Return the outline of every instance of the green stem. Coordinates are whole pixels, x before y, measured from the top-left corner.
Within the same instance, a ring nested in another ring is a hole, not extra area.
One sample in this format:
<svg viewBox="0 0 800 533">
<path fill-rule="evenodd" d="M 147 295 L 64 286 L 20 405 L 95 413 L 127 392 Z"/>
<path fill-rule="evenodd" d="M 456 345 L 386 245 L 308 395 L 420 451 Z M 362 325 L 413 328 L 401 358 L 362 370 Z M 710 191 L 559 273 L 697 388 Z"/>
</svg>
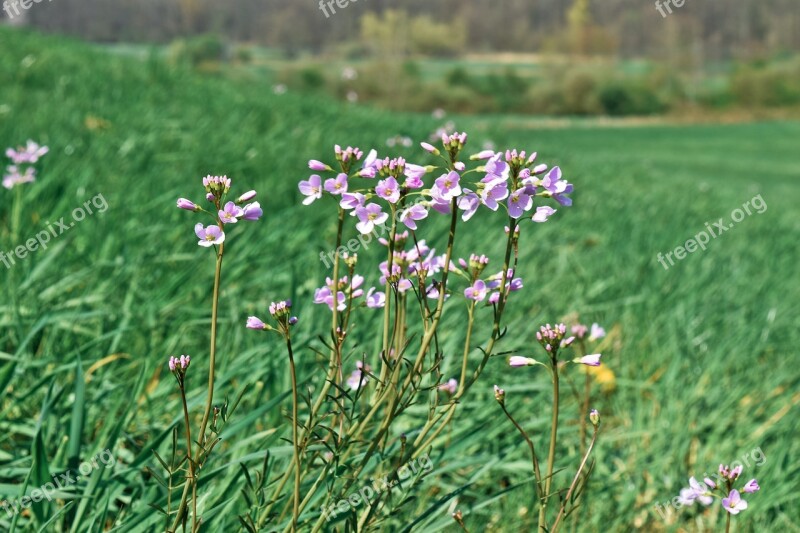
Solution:
<svg viewBox="0 0 800 533">
<path fill-rule="evenodd" d="M 504 403 L 500 403 L 502 410 L 526 441 L 530 451 L 532 459 L 533 472 L 535 477 L 536 483 L 535 492 L 540 506 L 542 504 L 541 500 L 542 496 L 541 491 L 542 490 L 541 483 L 541 476 L 538 459 L 535 450 L 533 442 L 525 431 L 516 421 L 508 411 Z"/>
<path fill-rule="evenodd" d="M 296 370 L 291 341 L 287 331 L 286 337 L 286 341 L 290 364 L 292 387 L 292 425 L 295 477 L 293 507 L 292 530 L 297 532 L 297 524 L 299 515 L 300 493 L 301 470 L 300 461 L 300 443 L 298 439 L 298 394 Z"/>
<path fill-rule="evenodd" d="M 215 364 L 219 297 L 222 265 L 224 250 L 224 243 L 219 245 L 216 261 L 212 299 L 211 333 L 209 363 L 208 394 L 207 400 L 198 440 L 198 449 L 195 457 L 199 458 L 205 444 L 205 434 L 209 418 L 213 405 L 213 397 L 215 374 Z M 180 503 L 171 531 L 176 532 L 186 508 L 188 495 L 191 489 L 196 494 L 194 486 L 197 482 L 197 478 L 187 478 L 181 498 Z"/>
<path fill-rule="evenodd" d="M 543 496 L 543 502 L 540 508 L 539 521 L 539 531 L 546 531 L 546 511 L 551 489 L 555 458 L 558 425 L 559 403 L 559 387 L 558 364 L 557 358 L 554 356 L 552 362 L 553 384 L 553 409 L 551 427 L 551 433 L 548 458 L 547 472 L 545 482 L 545 493 Z"/>
<path fill-rule="evenodd" d="M 191 428 L 184 386 L 184 382 L 180 381 L 180 391 L 184 415 L 184 422 L 186 430 L 187 452 L 187 459 L 189 463 L 189 478 L 193 480 L 195 479 L 195 472 L 194 461 L 192 457 L 192 451 Z M 192 506 L 193 504 L 192 531 L 197 531 L 197 519 L 196 498 L 193 498 Z M 196 484 L 193 482 L 193 491 L 195 490 Z"/>
<path fill-rule="evenodd" d="M 726 513 L 726 526 L 725 533 L 729 533 L 730 532 L 731 520 L 731 515 L 730 513 Z"/>
<path fill-rule="evenodd" d="M 595 425 L 592 439 L 573 480 L 571 484 L 564 500 L 561 505 L 559 512 L 551 530 L 551 533 L 556 533 L 561 519 L 563 518 L 566 512 L 566 506 L 570 500 L 573 493 L 576 487 L 581 474 L 585 466 L 595 444 L 598 434 L 599 426 Z"/>
</svg>

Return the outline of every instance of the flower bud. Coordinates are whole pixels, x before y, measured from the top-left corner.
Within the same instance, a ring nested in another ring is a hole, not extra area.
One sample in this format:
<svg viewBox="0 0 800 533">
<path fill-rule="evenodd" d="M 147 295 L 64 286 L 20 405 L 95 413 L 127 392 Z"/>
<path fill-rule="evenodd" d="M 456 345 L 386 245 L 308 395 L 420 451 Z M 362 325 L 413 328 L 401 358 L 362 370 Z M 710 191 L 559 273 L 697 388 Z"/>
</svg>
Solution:
<svg viewBox="0 0 800 533">
<path fill-rule="evenodd" d="M 440 155 L 440 151 L 437 148 L 430 144 L 426 142 L 422 142 L 421 144 L 420 142 L 421 147 L 425 150 L 436 156 Z"/>
<path fill-rule="evenodd" d="M 589 417 L 592 424 L 596 427 L 598 426 L 600 421 L 600 417 L 599 413 L 596 409 L 592 409 L 590 412 Z"/>
<path fill-rule="evenodd" d="M 254 198 L 255 198 L 257 194 L 255 190 L 250 190 L 239 197 L 236 202 L 239 203 L 244 203 L 248 202 Z"/>
<path fill-rule="evenodd" d="M 505 393 L 504 389 L 500 388 L 496 385 L 494 385 L 494 390 L 495 398 L 500 404 L 504 404 L 505 394 Z"/>
<path fill-rule="evenodd" d="M 192 211 L 196 211 L 199 209 L 198 206 L 191 201 L 187 199 L 183 198 L 179 198 L 177 201 L 177 207 L 181 209 Z"/>
</svg>

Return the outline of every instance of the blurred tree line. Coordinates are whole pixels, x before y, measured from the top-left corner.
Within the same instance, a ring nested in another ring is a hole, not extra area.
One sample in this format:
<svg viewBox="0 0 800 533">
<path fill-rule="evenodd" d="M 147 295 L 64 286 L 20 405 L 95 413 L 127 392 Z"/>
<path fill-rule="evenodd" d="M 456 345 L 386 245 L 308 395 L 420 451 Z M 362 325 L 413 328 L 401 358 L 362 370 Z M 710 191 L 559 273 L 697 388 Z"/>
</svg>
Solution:
<svg viewBox="0 0 800 533">
<path fill-rule="evenodd" d="M 317 0 L 134 0 L 60 0 L 35 5 L 26 12 L 28 24 L 47 31 L 71 34 L 99 42 L 167 42 L 191 35 L 215 33 L 228 40 L 277 47 L 292 55 L 306 50 L 319 54 L 351 45 L 363 32 L 362 21 L 399 9 L 415 16 L 397 21 L 408 34 L 404 43 L 394 43 L 396 54 L 452 55 L 461 51 L 478 52 L 503 51 L 592 54 L 670 59 L 678 55 L 706 60 L 758 58 L 780 52 L 800 50 L 800 2 L 796 0 L 746 0 L 688 1 L 680 8 L 672 7 L 673 14 L 663 18 L 652 0 L 446 0 L 351 0 L 345 9 L 334 6 L 336 13 L 326 19 Z"/>
</svg>

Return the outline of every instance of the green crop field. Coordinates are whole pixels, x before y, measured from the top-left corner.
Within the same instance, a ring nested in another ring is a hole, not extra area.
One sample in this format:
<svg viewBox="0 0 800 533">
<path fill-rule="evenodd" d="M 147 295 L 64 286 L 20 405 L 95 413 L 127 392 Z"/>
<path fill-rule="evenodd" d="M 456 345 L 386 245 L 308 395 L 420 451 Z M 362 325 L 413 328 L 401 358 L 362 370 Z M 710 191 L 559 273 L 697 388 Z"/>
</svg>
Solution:
<svg viewBox="0 0 800 533">
<path fill-rule="evenodd" d="M 330 158 L 335 142 L 427 164 L 435 161 L 417 145 L 443 124 L 427 114 L 398 114 L 292 93 L 274 95 L 271 86 L 171 67 L 159 59 L 141 59 L 62 39 L 0 27 L 0 148 L 35 140 L 50 147 L 35 183 L 22 187 L 21 226 L 15 241 L 10 232 L 15 191 L 0 190 L 0 250 L 7 252 L 100 194 L 107 206 L 10 268 L 1 267 L 3 292 L 0 311 L 0 498 L 18 498 L 80 460 L 109 449 L 117 460 L 113 469 L 98 468 L 54 498 L 17 513 L 0 510 L 0 530 L 59 531 L 69 522 L 73 531 L 159 531 L 165 521 L 149 504 L 164 507 L 163 491 L 150 472 L 162 472 L 152 450 L 170 456 L 173 427 L 183 427 L 179 394 L 165 363 L 169 355 L 191 353 L 194 362 L 187 403 L 195 414 L 203 408 L 214 258 L 197 244 L 191 215 L 174 207 L 178 196 L 202 200 L 200 179 L 207 174 L 227 174 L 241 191 L 257 189 L 266 216 L 227 242 L 220 312 L 217 401 L 246 392 L 199 484 L 199 504 L 209 531 L 236 531 L 245 508 L 242 463 L 255 471 L 271 449 L 275 478 L 292 458 L 288 365 L 280 341 L 243 328 L 248 315 L 265 315 L 270 301 L 291 297 L 300 320 L 294 335 L 301 383 L 318 388 L 326 368 L 319 337 L 330 323 L 328 308 L 312 304 L 314 292 L 331 273 L 318 258 L 336 239 L 334 204 L 301 205 L 297 182 L 308 177 L 307 160 Z M 676 497 L 689 479 L 760 450 L 765 460 L 744 470 L 762 486 L 736 520 L 735 531 L 800 531 L 800 277 L 800 195 L 799 122 L 782 121 L 724 125 L 611 125 L 577 120 L 562 128 L 517 116 L 447 116 L 470 137 L 468 148 L 479 151 L 484 144 L 537 151 L 541 160 L 561 167 L 576 189 L 573 208 L 561 208 L 548 224 L 524 223 L 518 271 L 526 286 L 509 305 L 509 334 L 500 351 L 536 356 L 535 330 L 575 313 L 606 328 L 603 363 L 616 377 L 614 388 L 594 388 L 592 404 L 603 416 L 591 482 L 580 510 L 582 531 L 720 531 L 726 515 L 720 506 L 684 508 L 663 518 L 653 506 Z M 471 531 L 523 531 L 530 522 L 532 489 L 527 447 L 496 405 L 491 386 L 504 386 L 509 407 L 543 450 L 550 413 L 549 383 L 542 369 L 512 368 L 502 355 L 493 358 L 429 454 L 434 467 L 393 521 L 392 531 L 457 531 L 450 513 L 460 508 Z M 576 467 L 579 405 L 569 390 L 583 386 L 583 374 L 568 372 L 557 464 L 559 482 L 568 485 Z M 764 207 L 666 270 L 657 259 L 759 197 Z M 478 253 L 500 258 L 506 245 L 487 211 L 455 239 L 456 258 Z M 360 352 L 377 349 L 381 318 L 365 311 L 358 325 L 358 343 L 344 363 L 351 370 Z M 459 372 L 461 336 L 442 337 L 445 377 Z M 457 331 L 465 321 L 464 306 L 449 301 L 442 331 Z M 438 232 L 430 244 L 442 248 L 447 237 L 445 218 L 425 221 Z M 392 431 L 412 432 L 425 415 L 421 406 Z M 412 148 L 388 148 L 385 140 L 400 134 L 416 140 Z M 384 252 L 376 245 L 360 254 L 376 263 Z M 489 335 L 489 321 L 477 325 L 476 336 Z M 366 286 L 378 284 L 375 268 Z"/>
</svg>

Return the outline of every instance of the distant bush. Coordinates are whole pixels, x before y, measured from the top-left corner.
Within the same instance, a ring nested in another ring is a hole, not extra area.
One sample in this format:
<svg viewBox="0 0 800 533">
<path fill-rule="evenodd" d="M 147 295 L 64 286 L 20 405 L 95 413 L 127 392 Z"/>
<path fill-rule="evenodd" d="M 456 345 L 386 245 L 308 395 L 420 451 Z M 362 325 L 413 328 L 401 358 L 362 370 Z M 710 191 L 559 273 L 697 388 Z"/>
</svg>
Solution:
<svg viewBox="0 0 800 533">
<path fill-rule="evenodd" d="M 611 116 L 642 115 L 655 114 L 663 111 L 665 107 L 654 91 L 641 82 L 616 79 L 601 85 L 596 94 L 603 112 Z"/>
<path fill-rule="evenodd" d="M 211 34 L 203 35 L 175 41 L 170 45 L 169 52 L 170 59 L 175 63 L 184 63 L 195 67 L 210 63 L 217 63 L 221 61 L 225 58 L 226 46 L 219 36 Z"/>
<path fill-rule="evenodd" d="M 800 103 L 800 60 L 766 64 L 753 64 L 739 67 L 732 76 L 731 85 L 731 92 L 738 103 L 745 106 L 754 106 L 775 107 Z"/>
</svg>

